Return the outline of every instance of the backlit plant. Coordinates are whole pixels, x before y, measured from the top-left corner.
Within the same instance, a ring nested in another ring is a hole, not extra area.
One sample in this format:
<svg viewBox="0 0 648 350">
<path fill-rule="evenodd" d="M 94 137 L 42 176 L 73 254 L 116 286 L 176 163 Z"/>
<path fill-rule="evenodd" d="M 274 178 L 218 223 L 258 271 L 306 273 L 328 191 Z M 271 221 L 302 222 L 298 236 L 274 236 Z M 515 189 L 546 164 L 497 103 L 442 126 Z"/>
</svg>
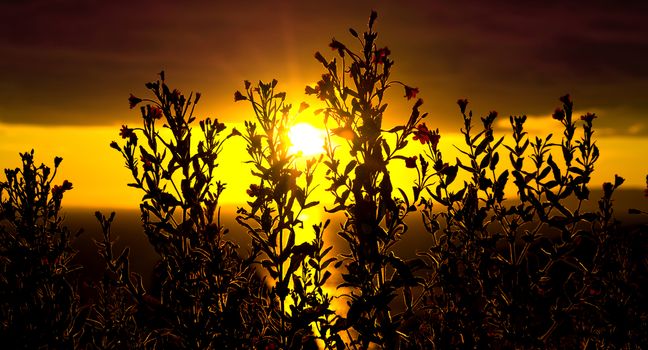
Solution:
<svg viewBox="0 0 648 350">
<path fill-rule="evenodd" d="M 61 204 L 65 193 L 73 188 L 72 183 L 66 180 L 59 184 L 54 182 L 62 158 L 55 156 L 53 169 L 43 164 L 36 165 L 33 151 L 20 154 L 22 166 L 14 169 L 5 169 L 6 180 L 0 183 L 0 340 L 5 348 L 38 348 L 42 347 L 71 348 L 78 346 L 89 309 L 80 305 L 73 274 L 81 267 L 71 263 L 76 253 L 71 244 L 76 236 L 64 225 L 61 210 Z"/>
<path fill-rule="evenodd" d="M 217 161 L 225 140 L 231 136 L 220 136 L 227 127 L 216 120 L 207 119 L 199 121 L 200 133 L 196 132 L 192 125 L 196 119 L 192 113 L 201 96 L 198 92 L 187 97 L 177 90 L 168 88 L 163 71 L 158 81 L 147 83 L 146 88 L 153 94 L 153 99 L 141 99 L 132 95 L 129 99 L 131 108 L 142 103 L 149 103 L 140 108 L 143 123 L 141 127 L 133 128 L 123 126 L 120 134 L 127 142 L 121 146 L 114 142 L 110 145 L 122 154 L 135 182 L 128 184 L 144 193 L 140 207 L 145 234 L 161 258 L 158 270 L 160 282 L 157 306 L 169 315 L 166 336 L 176 338 L 176 343 L 183 348 L 218 348 L 224 344 L 251 343 L 253 335 L 263 333 L 266 307 L 262 288 L 249 264 L 237 253 L 237 246 L 225 237 L 227 231 L 220 222 L 219 198 L 225 186 L 215 178 Z M 141 289 L 128 288 L 140 303 L 146 293 Z M 121 272 L 121 283 L 129 285 L 129 275 Z M 139 137 L 144 139 L 139 145 Z M 121 264 L 123 270 L 128 265 Z"/>
<path fill-rule="evenodd" d="M 314 158 L 305 160 L 305 166 L 298 165 L 296 155 L 290 154 L 290 143 L 286 134 L 290 126 L 292 105 L 285 102 L 286 94 L 276 90 L 277 80 L 268 83 L 260 83 L 253 87 L 250 82 L 245 81 L 245 95 L 237 90 L 234 96 L 236 101 L 248 101 L 254 110 L 255 120 L 245 122 L 245 131 L 241 136 L 245 139 L 253 175 L 258 179 L 258 183 L 252 183 L 247 191 L 249 208 L 239 208 L 237 220 L 248 232 L 252 239 L 253 250 L 258 257 L 256 261 L 269 275 L 272 286 L 270 290 L 270 302 L 274 307 L 268 325 L 272 330 L 265 341 L 269 344 L 276 344 L 285 349 L 317 348 L 315 340 L 318 336 L 311 330 L 314 326 L 327 347 L 342 341 L 335 333 L 330 331 L 330 321 L 334 313 L 330 308 L 331 298 L 321 289 L 331 274 L 326 268 L 334 259 L 325 259 L 325 255 L 331 248 L 324 247 L 322 226 L 315 226 L 315 241 L 296 244 L 297 229 L 304 226 L 301 216 L 304 210 L 317 206 L 319 202 L 309 199 L 316 186 L 312 183 L 319 160 Z M 302 103 L 299 114 L 308 106 Z"/>
<path fill-rule="evenodd" d="M 338 56 L 330 61 L 317 51 L 315 58 L 323 65 L 325 72 L 317 85 L 306 87 L 306 93 L 317 97 L 327 105 L 322 111 L 329 134 L 326 144 L 326 178 L 331 182 L 328 191 L 335 197 L 333 206 L 326 209 L 330 213 L 343 212 L 347 219 L 338 233 L 348 243 L 349 253 L 343 255 L 346 271 L 342 276 L 344 281 L 339 287 L 351 289 L 347 294 L 349 309 L 342 328 L 353 331 L 351 343 L 365 349 L 371 344 L 381 344 L 387 348 L 396 348 L 401 341 L 408 337 L 398 330 L 405 316 L 411 313 L 411 288 L 419 285 L 420 279 L 414 275 L 411 266 L 395 255 L 392 250 L 407 230 L 404 219 L 408 212 L 415 210 L 412 205 L 417 199 L 419 191 L 415 188 L 413 203 L 399 188 L 400 195 L 395 194 L 388 167 L 394 160 L 403 161 L 408 167 L 413 160 L 402 155 L 409 138 L 424 117 L 418 110 L 423 103 L 420 98 L 414 103 L 411 114 L 406 123 L 386 130 L 383 121 L 387 107 L 384 94 L 393 86 L 403 86 L 407 100 L 417 97 L 418 89 L 389 79 L 393 62 L 388 48 L 377 46 L 374 24 L 377 14 L 372 12 L 366 32 L 361 35 L 351 28 L 350 33 L 359 42 L 359 53 L 333 38 L 330 47 Z M 392 302 L 400 293 L 404 297 L 406 312 L 392 315 Z M 333 138 L 340 139 L 345 147 L 336 147 Z M 340 152 L 345 152 L 348 156 L 340 157 Z"/>
<path fill-rule="evenodd" d="M 53 183 L 61 158 L 54 158 L 54 168 L 34 165 L 33 152 L 21 154 L 22 167 L 5 170 L 6 180 L 0 183 L 0 341 L 8 348 L 189 349 L 391 349 L 522 348 L 634 349 L 648 343 L 648 314 L 645 289 L 648 264 L 647 224 L 625 227 L 615 219 L 614 194 L 625 180 L 619 176 L 603 184 L 601 199 L 594 199 L 590 181 L 600 155 L 594 136 L 595 114 L 587 113 L 575 119 L 572 98 L 566 94 L 552 116 L 562 135 L 528 135 L 525 116 L 509 116 L 510 136 L 495 136 L 500 131 L 497 111 L 475 118 L 466 99 L 458 99 L 463 145 L 454 145 L 460 157 L 449 160 L 442 135 L 420 110 L 419 89 L 389 79 L 393 63 L 389 48 L 377 45 L 376 13 L 372 11 L 366 33 L 349 30 L 358 43 L 356 50 L 334 39 L 330 45 L 335 58 L 314 54 L 325 70 L 318 83 L 305 91 L 319 99 L 315 114 L 323 117 L 328 133 L 323 156 L 305 160 L 289 152 L 290 142 L 286 135 L 294 116 L 309 107 L 303 103 L 295 113 L 283 92 L 276 91 L 277 81 L 253 85 L 246 81 L 244 92 L 236 91 L 234 100 L 249 103 L 255 116 L 242 129 L 225 133 L 225 125 L 209 118 L 196 122 L 193 111 L 201 94 L 185 95 L 167 85 L 163 71 L 159 80 L 145 84 L 152 98 L 129 97 L 130 108 L 140 107 L 142 123 L 136 127 L 121 126 L 122 143 L 109 144 L 122 155 L 134 182 L 127 184 L 143 194 L 140 207 L 143 230 L 159 257 L 151 287 L 146 289 L 140 275 L 131 271 L 130 248 L 115 252 L 112 225 L 115 215 L 96 214 L 103 235 L 95 242 L 105 271 L 82 307 L 76 285 L 71 232 L 62 224 L 61 203 L 65 192 L 72 189 L 71 182 Z M 217 180 L 218 160 L 227 139 L 233 136 L 243 138 L 254 180 L 247 190 L 247 203 L 237 210 L 238 228 L 231 234 L 220 222 L 219 199 L 226 186 Z M 387 92 L 402 86 L 406 100 L 415 99 L 408 119 L 386 127 Z M 393 252 L 405 233 L 420 241 L 425 237 L 432 245 L 402 258 Z M 313 240 L 300 240 L 304 224 L 301 214 L 320 209 L 331 217 L 312 227 Z M 312 199 L 320 166 L 332 203 L 323 205 Z M 411 183 L 396 184 L 389 173 L 400 166 L 418 174 Z M 344 245 L 334 247 L 325 240 L 327 230 L 336 230 Z M 237 233 L 251 240 L 251 246 L 241 249 L 228 238 Z M 349 310 L 334 310 L 335 299 L 346 301 Z M 326 284 L 338 283 L 337 295 L 328 294 Z M 629 212 L 645 218 L 647 211 L 633 208 Z M 343 216 L 338 228 L 328 225 Z M 588 201 L 596 202 L 594 210 L 586 209 Z"/>
</svg>

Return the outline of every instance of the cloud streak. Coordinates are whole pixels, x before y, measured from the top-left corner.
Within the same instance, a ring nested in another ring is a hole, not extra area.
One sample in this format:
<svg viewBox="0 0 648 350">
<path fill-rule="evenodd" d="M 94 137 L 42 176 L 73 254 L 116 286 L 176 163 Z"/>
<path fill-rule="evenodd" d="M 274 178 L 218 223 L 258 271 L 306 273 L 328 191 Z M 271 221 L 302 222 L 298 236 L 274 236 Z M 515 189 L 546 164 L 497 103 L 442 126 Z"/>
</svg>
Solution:
<svg viewBox="0 0 648 350">
<path fill-rule="evenodd" d="M 587 1 L 528 3 L 459 1 L 455 2 L 415 0 L 402 3 L 359 1 L 351 3 L 339 0 L 316 4 L 297 1 L 260 1 L 253 4 L 232 2 L 172 1 L 122 3 L 116 2 L 67 0 L 50 1 L 31 1 L 2 2 L 0 9 L 7 19 L 0 24 L 0 70 L 4 72 L 0 82 L 0 123 L 91 125 L 119 124 L 127 114 L 125 98 L 161 69 L 167 70 L 183 87 L 201 88 L 210 105 L 230 110 L 231 94 L 243 79 L 270 79 L 275 77 L 297 88 L 317 79 L 319 70 L 311 55 L 318 49 L 329 55 L 326 46 L 331 37 L 352 43 L 345 29 L 351 26 L 361 29 L 371 8 L 379 11 L 378 27 L 383 43 L 391 48 L 396 60 L 394 76 L 419 88 L 434 121 L 442 127 L 457 126 L 456 98 L 467 97 L 476 111 L 498 110 L 501 115 L 519 114 L 544 115 L 557 105 L 557 97 L 569 91 L 580 109 L 601 111 L 601 126 L 621 134 L 648 135 L 648 128 L 636 127 L 646 119 L 648 104 L 643 92 L 648 89 L 648 25 L 645 20 L 648 9 L 642 2 L 624 2 L 623 6 Z"/>
</svg>

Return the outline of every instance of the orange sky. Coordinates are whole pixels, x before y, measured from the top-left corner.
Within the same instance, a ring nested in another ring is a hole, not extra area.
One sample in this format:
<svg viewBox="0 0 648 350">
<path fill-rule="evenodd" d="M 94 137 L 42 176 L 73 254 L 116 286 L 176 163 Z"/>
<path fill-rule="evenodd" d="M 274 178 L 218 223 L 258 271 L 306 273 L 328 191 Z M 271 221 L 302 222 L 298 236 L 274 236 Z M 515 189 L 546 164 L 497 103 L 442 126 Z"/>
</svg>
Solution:
<svg viewBox="0 0 648 350">
<path fill-rule="evenodd" d="M 294 103 L 309 99 L 303 94 L 304 86 L 318 80 L 321 70 L 312 53 L 319 50 L 330 57 L 329 42 L 332 37 L 351 44 L 348 26 L 363 30 L 370 9 L 378 10 L 379 45 L 389 46 L 395 63 L 392 78 L 420 88 L 429 125 L 442 129 L 442 145 L 448 149 L 461 123 L 455 100 L 465 96 L 478 117 L 496 109 L 506 122 L 509 115 L 529 114 L 529 126 L 540 135 L 552 131 L 550 113 L 559 105 L 558 96 L 571 92 L 577 113 L 597 112 L 596 127 L 601 156 L 593 184 L 609 181 L 616 171 L 627 178 L 626 187 L 644 187 L 648 166 L 648 99 L 644 98 L 648 87 L 648 7 L 642 2 L 624 2 L 624 7 L 581 1 L 564 3 L 548 1 L 539 6 L 504 2 L 446 1 L 332 1 L 312 3 L 297 1 L 261 1 L 253 3 L 189 1 L 185 2 L 163 1 L 147 4 L 73 0 L 0 2 L 0 58 L 0 168 L 18 166 L 18 153 L 35 147 L 37 160 L 50 163 L 56 154 L 64 157 L 60 182 L 65 178 L 73 182 L 76 189 L 66 194 L 65 205 L 109 208 L 138 207 L 139 193 L 125 185 L 130 180 L 118 153 L 108 147 L 109 142 L 118 138 L 119 125 L 137 123 L 140 113 L 128 109 L 127 94 L 144 94 L 144 82 L 156 79 L 156 72 L 165 69 L 170 83 L 185 92 L 200 91 L 203 96 L 196 115 L 216 117 L 233 127 L 252 117 L 246 105 L 233 103 L 232 93 L 242 87 L 242 81 L 277 78 Z M 222 179 L 229 184 L 223 201 L 237 204 L 248 183 L 241 175 L 240 141 L 229 142 L 222 163 Z M 386 116 L 390 124 L 407 118 L 407 107 L 397 90 Z M 408 180 L 408 172 L 396 175 Z"/>
</svg>

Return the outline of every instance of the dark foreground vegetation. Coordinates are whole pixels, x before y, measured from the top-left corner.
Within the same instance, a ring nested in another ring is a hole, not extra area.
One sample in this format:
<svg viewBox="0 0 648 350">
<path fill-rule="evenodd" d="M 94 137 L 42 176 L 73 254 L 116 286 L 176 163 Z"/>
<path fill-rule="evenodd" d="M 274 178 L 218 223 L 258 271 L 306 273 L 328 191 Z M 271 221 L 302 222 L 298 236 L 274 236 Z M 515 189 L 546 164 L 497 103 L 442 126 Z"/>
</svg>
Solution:
<svg viewBox="0 0 648 350">
<path fill-rule="evenodd" d="M 245 85 L 233 95 L 236 102 L 249 104 L 253 115 L 242 130 L 230 130 L 217 120 L 197 120 L 193 112 L 201 97 L 200 93 L 185 95 L 169 86 L 163 71 L 155 82 L 146 83 L 147 97 L 130 96 L 130 107 L 141 111 L 142 125 L 120 129 L 121 142 L 109 145 L 122 154 L 133 181 L 127 184 L 143 193 L 140 209 L 143 229 L 160 260 L 153 273 L 155 282 L 147 289 L 140 276 L 130 270 L 130 261 L 138 252 L 115 250 L 111 229 L 115 214 L 95 213 L 104 237 L 95 243 L 105 270 L 98 284 L 79 280 L 71 243 L 77 235 L 65 227 L 60 213 L 64 193 L 74 188 L 70 182 L 53 180 L 62 159 L 56 157 L 53 168 L 35 162 L 33 152 L 21 154 L 21 166 L 5 170 L 6 180 L 0 184 L 0 340 L 4 348 L 173 349 L 451 349 L 458 348 L 533 349 L 537 348 L 632 349 L 648 344 L 648 314 L 646 308 L 647 226 L 622 230 L 613 213 L 614 191 L 625 182 L 619 175 L 602 185 L 602 198 L 591 198 L 589 181 L 600 153 L 593 138 L 596 115 L 572 116 L 573 100 L 565 94 L 553 115 L 563 134 L 532 136 L 525 131 L 526 116 L 510 116 L 511 135 L 495 136 L 496 111 L 475 118 L 465 99 L 457 100 L 464 145 L 445 145 L 433 120 L 426 121 L 418 89 L 390 79 L 393 63 L 389 49 L 378 44 L 373 12 L 364 34 L 351 29 L 353 46 L 334 40 L 330 44 L 332 59 L 318 52 L 314 56 L 324 67 L 320 82 L 305 89 L 322 104 L 313 112 L 324 119 L 329 134 L 323 155 L 304 162 L 290 154 L 286 133 L 294 116 L 310 108 L 306 103 L 292 107 L 276 81 Z M 256 179 L 246 192 L 247 204 L 238 209 L 236 221 L 252 239 L 249 247 L 238 247 L 220 220 L 219 197 L 226 187 L 218 179 L 218 158 L 228 138 L 244 138 L 248 162 Z M 400 88 L 412 105 L 410 117 L 400 125 L 384 125 L 386 91 Z M 296 229 L 303 226 L 299 215 L 310 210 L 324 210 L 346 218 L 337 228 L 328 221 L 313 226 L 314 240 L 297 244 Z M 405 234 L 431 237 L 433 244 L 406 259 L 396 255 L 393 250 Z M 418 177 L 411 183 L 392 183 L 389 170 L 395 167 L 414 168 Z M 324 183 L 332 201 L 322 204 L 311 198 L 317 182 Z M 345 244 L 334 248 L 324 238 L 324 230 L 335 231 Z M 463 156 L 455 160 L 444 158 L 442 147 L 457 147 Z M 409 231 L 405 220 L 422 220 L 423 231 Z M 598 202 L 596 211 L 583 210 L 586 200 Z M 334 298 L 349 306 L 344 312 L 333 307 Z M 325 288 L 332 281 L 340 281 L 335 294 Z"/>
</svg>

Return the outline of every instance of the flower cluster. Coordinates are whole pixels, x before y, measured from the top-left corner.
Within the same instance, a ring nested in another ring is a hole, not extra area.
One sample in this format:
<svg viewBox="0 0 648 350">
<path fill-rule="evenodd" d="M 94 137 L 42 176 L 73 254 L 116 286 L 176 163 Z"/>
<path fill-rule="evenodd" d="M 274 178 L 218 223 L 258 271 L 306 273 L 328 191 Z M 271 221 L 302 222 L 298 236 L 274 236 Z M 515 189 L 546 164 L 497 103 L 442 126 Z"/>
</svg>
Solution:
<svg viewBox="0 0 648 350">
<path fill-rule="evenodd" d="M 431 144 L 432 148 L 436 150 L 440 139 L 440 135 L 438 129 L 434 130 L 429 130 L 425 123 L 420 123 L 417 127 L 414 132 L 413 140 L 419 140 L 421 144 Z"/>
<path fill-rule="evenodd" d="M 65 181 L 60 185 L 54 185 L 51 191 L 53 197 L 56 198 L 60 199 L 66 191 L 73 189 L 73 187 L 72 183 L 67 180 L 63 180 Z"/>
</svg>

